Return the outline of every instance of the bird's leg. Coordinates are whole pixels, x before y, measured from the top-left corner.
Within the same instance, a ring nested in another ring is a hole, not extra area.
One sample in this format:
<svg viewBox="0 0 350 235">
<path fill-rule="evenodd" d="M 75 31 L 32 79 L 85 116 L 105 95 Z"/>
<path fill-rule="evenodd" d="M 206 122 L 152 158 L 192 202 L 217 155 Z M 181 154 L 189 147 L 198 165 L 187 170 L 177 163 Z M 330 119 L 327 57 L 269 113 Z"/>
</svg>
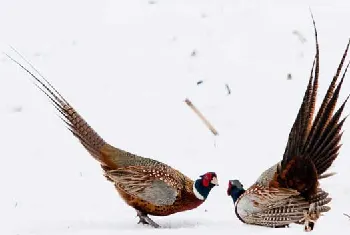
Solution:
<svg viewBox="0 0 350 235">
<path fill-rule="evenodd" d="M 145 220 L 144 216 L 145 218 L 146 214 L 138 210 L 136 210 L 137 214 L 137 215 L 139 218 L 140 219 L 138 223 L 138 224 L 142 223 L 140 224 L 147 224 L 149 223 Z"/>
<path fill-rule="evenodd" d="M 303 217 L 304 225 L 304 230 L 307 232 L 312 231 L 316 222 L 320 215 L 320 212 L 317 210 L 315 202 L 314 204 L 313 202 L 310 206 L 308 211 L 305 210 L 304 213 L 304 219 Z"/>
<path fill-rule="evenodd" d="M 139 220 L 138 224 L 148 224 L 146 220 L 142 217 L 139 216 Z"/>
<path fill-rule="evenodd" d="M 140 224 L 147 224 L 155 228 L 159 228 L 160 226 L 156 223 L 144 213 L 138 210 L 135 211 L 137 211 L 137 215 L 140 219 L 138 223 L 138 224 L 142 223 Z"/>
</svg>

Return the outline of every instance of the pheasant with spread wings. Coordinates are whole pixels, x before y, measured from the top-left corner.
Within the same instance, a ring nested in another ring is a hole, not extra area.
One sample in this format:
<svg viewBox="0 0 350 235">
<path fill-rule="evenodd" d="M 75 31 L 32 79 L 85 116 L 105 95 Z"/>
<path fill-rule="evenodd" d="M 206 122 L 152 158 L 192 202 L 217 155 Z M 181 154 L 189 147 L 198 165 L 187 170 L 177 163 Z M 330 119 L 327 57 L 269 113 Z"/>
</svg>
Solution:
<svg viewBox="0 0 350 235">
<path fill-rule="evenodd" d="M 345 118 L 340 119 L 348 97 L 335 112 L 335 108 L 349 63 L 345 69 L 342 76 L 340 76 L 348 50 L 350 41 L 347 46 L 335 75 L 328 89 L 316 116 L 313 121 L 319 78 L 319 45 L 314 21 L 316 44 L 316 54 L 307 88 L 298 114 L 290 132 L 288 142 L 282 160 L 262 173 L 255 183 L 246 190 L 239 180 L 230 180 L 227 193 L 234 200 L 236 216 L 244 223 L 272 227 L 285 227 L 292 223 L 304 223 L 305 231 L 311 231 L 320 215 L 330 210 L 328 204 L 331 200 L 327 193 L 320 187 L 319 180 L 334 175 L 326 172 L 338 155 L 341 146 L 342 128 Z M 336 85 L 339 77 L 341 77 L 340 82 Z"/>
</svg>

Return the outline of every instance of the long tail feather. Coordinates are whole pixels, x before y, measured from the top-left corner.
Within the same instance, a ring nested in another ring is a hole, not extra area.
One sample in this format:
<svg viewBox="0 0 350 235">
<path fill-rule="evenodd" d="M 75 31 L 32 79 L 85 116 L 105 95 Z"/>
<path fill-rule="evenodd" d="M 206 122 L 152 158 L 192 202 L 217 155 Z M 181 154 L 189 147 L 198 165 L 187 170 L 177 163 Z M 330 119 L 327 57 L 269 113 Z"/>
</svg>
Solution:
<svg viewBox="0 0 350 235">
<path fill-rule="evenodd" d="M 350 39 L 348 42 L 339 64 L 318 111 L 314 120 L 313 119 L 319 79 L 319 46 L 315 21 L 312 16 L 316 46 L 316 53 L 307 87 L 297 116 L 291 129 L 286 147 L 281 164 L 281 168 L 275 178 L 278 184 L 287 186 L 296 189 L 306 197 L 312 196 L 316 189 L 318 184 L 318 179 L 330 176 L 331 175 L 324 174 L 338 156 L 339 150 L 341 148 L 342 128 L 346 118 L 341 119 L 342 113 L 349 98 L 347 98 L 336 111 L 337 103 L 343 83 L 349 67 L 350 61 L 346 66 L 342 75 L 341 74 L 346 59 L 350 44 Z M 340 76 L 340 81 L 337 83 Z"/>
<path fill-rule="evenodd" d="M 12 48 L 16 53 L 22 59 L 31 67 L 32 71 L 19 62 L 8 54 L 4 53 L 7 57 L 19 66 L 30 75 L 35 86 L 39 88 L 49 99 L 55 108 L 59 111 L 60 117 L 66 124 L 68 129 L 72 132 L 75 137 L 77 137 L 82 144 L 89 152 L 92 156 L 102 164 L 107 165 L 111 164 L 109 158 L 108 160 L 101 151 L 101 148 L 107 144 L 80 115 L 63 97 L 45 78 L 36 68 L 32 65 L 16 50 Z"/>
<path fill-rule="evenodd" d="M 312 120 L 315 108 L 316 99 L 318 86 L 319 74 L 319 50 L 318 35 L 315 22 L 312 16 L 314 28 L 314 32 L 316 47 L 316 52 L 311 71 L 307 88 L 305 92 L 303 100 L 298 112 L 297 116 L 293 125 L 290 132 L 287 144 L 283 157 L 282 163 L 282 167 L 285 167 L 286 165 L 293 157 L 298 156 L 303 152 L 303 148 L 308 138 L 310 132 L 312 128 Z"/>
</svg>

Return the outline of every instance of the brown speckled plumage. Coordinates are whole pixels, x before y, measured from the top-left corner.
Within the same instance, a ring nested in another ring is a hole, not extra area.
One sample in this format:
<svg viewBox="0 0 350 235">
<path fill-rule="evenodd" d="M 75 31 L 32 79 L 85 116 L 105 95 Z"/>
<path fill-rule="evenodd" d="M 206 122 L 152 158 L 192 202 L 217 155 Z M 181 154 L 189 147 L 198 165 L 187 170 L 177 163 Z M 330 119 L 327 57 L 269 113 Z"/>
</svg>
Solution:
<svg viewBox="0 0 350 235">
<path fill-rule="evenodd" d="M 67 125 L 68 128 L 94 158 L 100 163 L 106 177 L 109 181 L 113 182 L 117 191 L 127 204 L 136 209 L 138 215 L 141 223 L 152 225 L 154 227 L 160 227 L 146 215 L 164 216 L 196 208 L 205 201 L 207 195 L 203 199 L 199 193 L 194 191 L 194 186 L 195 182 L 180 172 L 165 164 L 149 158 L 141 157 L 110 145 L 101 138 L 78 113 L 60 94 L 34 67 L 17 52 L 17 54 L 31 66 L 32 71 L 11 57 L 7 56 L 32 76 L 34 84 L 52 101 L 52 103 L 59 112 L 62 119 Z M 207 180 L 210 187 L 207 191 L 208 194 L 210 190 L 214 185 L 211 180 L 216 179 L 216 173 L 208 172 L 199 180 Z"/>
<path fill-rule="evenodd" d="M 285 227 L 292 223 L 303 223 L 307 232 L 313 230 L 315 223 L 321 214 L 330 210 L 328 204 L 331 200 L 326 192 L 320 188 L 319 180 L 333 175 L 325 173 L 337 157 L 341 144 L 342 128 L 345 118 L 340 119 L 348 97 L 335 112 L 335 107 L 349 63 L 345 69 L 338 84 L 336 84 L 341 73 L 348 50 L 350 42 L 348 43 L 340 63 L 317 113 L 314 119 L 314 114 L 319 78 L 319 45 L 314 21 L 316 44 L 316 54 L 307 88 L 299 111 L 290 132 L 286 148 L 282 160 L 262 173 L 255 183 L 245 191 L 239 181 L 230 181 L 229 185 L 228 194 L 232 196 L 235 203 L 235 211 L 238 218 L 245 223 L 271 227 Z"/>
</svg>

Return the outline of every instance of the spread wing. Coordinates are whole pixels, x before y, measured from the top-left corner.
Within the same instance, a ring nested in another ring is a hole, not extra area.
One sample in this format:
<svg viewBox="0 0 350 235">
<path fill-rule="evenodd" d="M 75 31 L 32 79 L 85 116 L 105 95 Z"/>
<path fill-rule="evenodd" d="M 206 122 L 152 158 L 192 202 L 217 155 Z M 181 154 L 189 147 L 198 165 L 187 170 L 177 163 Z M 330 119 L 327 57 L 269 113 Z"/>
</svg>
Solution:
<svg viewBox="0 0 350 235">
<path fill-rule="evenodd" d="M 303 210 L 308 210 L 310 204 L 303 198 L 300 195 L 296 190 L 281 188 L 265 188 L 254 194 L 252 193 L 244 196 L 239 203 L 242 203 L 247 205 L 251 204 L 254 208 L 250 210 L 250 214 L 248 209 L 244 216 L 244 220 L 250 223 L 271 227 L 282 226 L 298 221 L 303 218 Z"/>
<path fill-rule="evenodd" d="M 166 205 L 172 205 L 180 194 L 184 186 L 184 178 L 180 175 L 173 174 L 176 170 L 168 169 L 164 171 L 147 166 L 129 166 L 131 167 L 119 168 L 116 170 L 107 171 L 106 175 L 115 182 L 116 186 L 120 188 L 125 191 L 125 192 L 155 205 L 161 206 Z"/>
</svg>

